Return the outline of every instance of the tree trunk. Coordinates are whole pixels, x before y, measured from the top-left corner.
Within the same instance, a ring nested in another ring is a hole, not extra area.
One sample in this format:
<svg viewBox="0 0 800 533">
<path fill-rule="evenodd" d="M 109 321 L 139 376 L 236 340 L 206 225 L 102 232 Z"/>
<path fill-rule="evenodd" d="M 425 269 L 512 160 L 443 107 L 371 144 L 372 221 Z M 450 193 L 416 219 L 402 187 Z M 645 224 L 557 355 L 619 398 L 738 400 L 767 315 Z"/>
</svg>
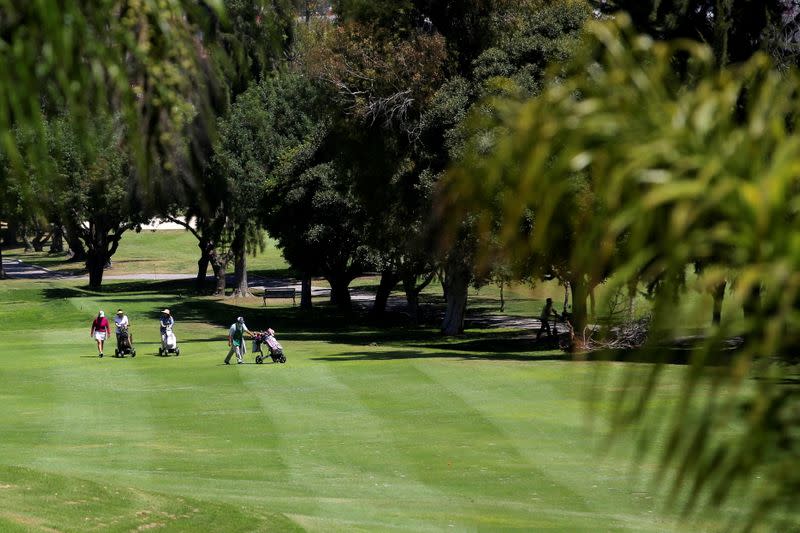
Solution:
<svg viewBox="0 0 800 533">
<path fill-rule="evenodd" d="M 587 303 L 587 299 L 589 292 L 589 287 L 583 276 L 578 275 L 569 281 L 572 294 L 572 325 L 575 332 L 581 337 L 588 323 Z"/>
<path fill-rule="evenodd" d="M 30 252 L 34 250 L 34 247 L 29 237 L 28 233 L 28 229 L 26 225 L 23 225 L 21 229 L 21 234 L 24 246 L 24 252 Z"/>
<path fill-rule="evenodd" d="M 435 271 L 430 271 L 421 283 L 417 285 L 418 277 L 415 270 L 405 269 L 402 275 L 402 282 L 404 291 L 406 296 L 407 306 L 407 311 L 410 325 L 418 325 L 420 317 L 419 312 L 419 295 L 432 281 L 436 275 Z"/>
<path fill-rule="evenodd" d="M 103 278 L 104 270 L 107 260 L 104 253 L 100 250 L 90 250 L 87 256 L 86 266 L 89 273 L 89 287 L 94 290 L 100 290 L 101 288 Z"/>
<path fill-rule="evenodd" d="M 443 334 L 449 336 L 457 335 L 464 332 L 464 321 L 468 296 L 468 290 L 471 277 L 469 270 L 457 260 L 452 264 L 448 264 L 446 268 L 444 285 L 446 289 L 446 297 L 447 305 L 445 317 L 441 329 Z"/>
<path fill-rule="evenodd" d="M 755 319 L 761 314 L 761 286 L 755 285 L 750 288 L 749 292 L 746 296 L 743 305 L 743 310 L 745 319 Z"/>
<path fill-rule="evenodd" d="M 34 233 L 32 241 L 31 241 L 34 251 L 39 252 L 43 252 L 45 243 L 48 239 L 49 235 L 44 231 L 39 223 L 34 224 Z"/>
<path fill-rule="evenodd" d="M 370 315 L 374 317 L 380 317 L 384 315 L 391 292 L 399 282 L 399 276 L 394 270 L 386 270 L 381 273 L 381 278 Z"/>
<path fill-rule="evenodd" d="M 342 311 L 351 312 L 351 298 L 349 290 L 349 285 L 351 281 L 347 276 L 337 276 L 335 277 L 326 277 L 331 287 L 331 293 L 330 302 Z"/>
<path fill-rule="evenodd" d="M 234 238 L 232 244 L 232 248 L 234 255 L 234 290 L 232 296 L 237 297 L 244 297 L 250 295 L 248 284 L 247 269 L 246 244 L 244 230 L 240 230 Z"/>
<path fill-rule="evenodd" d="M 627 316 L 628 320 L 633 320 L 635 313 L 635 301 L 637 286 L 636 282 L 632 282 L 628 284 L 628 303 Z"/>
<path fill-rule="evenodd" d="M 727 281 L 723 281 L 715 287 L 713 291 L 713 303 L 712 324 L 719 325 L 721 321 L 722 304 L 723 303 Z"/>
<path fill-rule="evenodd" d="M 64 233 L 62 227 L 59 225 L 54 225 L 53 227 L 51 245 L 49 251 L 51 253 L 64 253 L 64 239 L 63 237 Z"/>
<path fill-rule="evenodd" d="M 212 268 L 214 272 L 216 283 L 214 294 L 217 295 L 225 295 L 226 287 L 226 276 L 227 262 L 216 262 L 212 261 Z"/>
<path fill-rule="evenodd" d="M 0 242 L 0 279 L 5 279 L 5 273 L 2 260 L 2 242 Z"/>
<path fill-rule="evenodd" d="M 418 325 L 419 321 L 419 297 L 420 289 L 417 289 L 415 282 L 413 281 L 409 284 L 404 279 L 403 285 L 407 303 L 407 311 L 409 318 L 410 325 Z"/>
<path fill-rule="evenodd" d="M 301 301 L 300 306 L 301 310 L 311 310 L 312 308 L 311 276 L 308 274 L 303 274 L 301 284 Z"/>
<path fill-rule="evenodd" d="M 218 253 L 216 248 L 212 247 L 209 252 L 210 263 L 211 263 L 215 278 L 216 284 L 214 295 L 225 295 L 226 285 L 226 273 L 228 262 L 230 257 L 228 253 L 222 254 Z"/>
<path fill-rule="evenodd" d="M 204 291 L 206 286 L 206 281 L 208 269 L 211 259 L 211 254 L 212 244 L 206 240 L 199 241 L 198 246 L 201 251 L 201 255 L 197 262 L 198 268 L 195 284 L 196 290 L 200 292 Z"/>
<path fill-rule="evenodd" d="M 65 223 L 64 228 L 64 236 L 68 246 L 72 253 L 72 256 L 69 260 L 69 262 L 84 262 L 87 260 L 87 256 L 85 248 L 76 229 L 68 223 Z"/>
<path fill-rule="evenodd" d="M 19 225 L 18 221 L 12 220 L 8 221 L 7 229 L 4 236 L 4 242 L 6 246 L 11 247 L 17 247 L 20 243 L 18 239 L 19 229 Z"/>
</svg>

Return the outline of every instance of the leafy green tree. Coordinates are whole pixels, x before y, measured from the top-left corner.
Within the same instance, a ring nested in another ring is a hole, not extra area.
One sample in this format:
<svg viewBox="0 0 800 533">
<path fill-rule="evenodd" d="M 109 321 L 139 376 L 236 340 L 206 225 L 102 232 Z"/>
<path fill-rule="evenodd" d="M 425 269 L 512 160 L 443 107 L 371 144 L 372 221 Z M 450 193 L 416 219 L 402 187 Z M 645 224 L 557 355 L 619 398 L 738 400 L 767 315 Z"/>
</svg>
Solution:
<svg viewBox="0 0 800 533">
<path fill-rule="evenodd" d="M 583 22 L 590 15 L 585 3 L 560 1 L 551 6 L 533 0 L 515 3 L 496 0 L 456 6 L 450 2 L 339 2 L 340 26 L 331 31 L 311 57 L 311 75 L 328 82 L 336 92 L 338 106 L 350 130 L 362 131 L 370 148 L 347 159 L 368 213 L 376 206 L 378 219 L 371 226 L 386 229 L 374 233 L 375 250 L 382 250 L 382 264 L 387 266 L 381 288 L 391 287 L 391 281 L 402 277 L 411 308 L 415 307 L 418 290 L 428 282 L 435 262 L 429 233 L 435 184 L 451 161 L 458 158 L 466 136 L 462 122 L 485 93 L 504 86 L 515 86 L 519 92 L 534 91 L 542 84 L 545 64 L 567 58 Z M 453 243 L 439 260 L 445 267 L 447 318 L 442 330 L 451 335 L 462 330 L 468 287 L 475 277 L 470 250 L 474 250 L 476 236 L 466 219 L 460 238 L 463 242 Z M 423 283 L 415 288 L 414 279 L 422 279 Z"/>
<path fill-rule="evenodd" d="M 91 118 L 96 114 L 120 115 L 125 123 L 126 146 L 133 156 L 139 188 L 149 204 L 164 208 L 176 197 L 198 199 L 207 188 L 204 179 L 217 116 L 237 90 L 241 91 L 253 76 L 272 66 L 284 43 L 291 39 L 292 15 L 289 1 L 243 0 L 151 0 L 131 1 L 105 0 L 60 4 L 0 1 L 0 40 L 14 45 L 0 48 L 0 63 L 9 66 L 0 72 L 0 144 L 13 170 L 1 179 L 20 183 L 31 161 L 39 165 L 38 176 L 52 176 L 44 133 L 45 119 L 66 112 L 77 131 L 92 129 Z M 11 133 L 13 127 L 37 129 L 39 144 L 25 147 L 28 152 L 36 151 L 36 158 L 22 153 Z M 197 200 L 206 215 L 214 212 L 213 200 Z M 75 245 L 74 231 L 67 230 L 67 236 Z"/>
<path fill-rule="evenodd" d="M 434 270 L 431 250 L 421 247 L 425 239 L 420 235 L 427 225 L 423 220 L 430 211 L 430 196 L 420 184 L 419 174 L 423 169 L 418 166 L 414 146 L 419 135 L 419 117 L 444 79 L 446 52 L 442 37 L 417 30 L 409 32 L 376 27 L 345 19 L 342 25 L 329 28 L 305 59 L 310 76 L 328 85 L 334 105 L 328 110 L 332 118 L 330 139 L 335 139 L 337 174 L 350 181 L 363 211 L 368 218 L 365 244 L 372 248 L 376 267 L 381 273 L 381 281 L 372 310 L 373 315 L 382 315 L 391 290 L 404 278 L 412 310 L 411 319 L 416 321 L 416 301 L 418 293 L 429 281 L 428 274 Z M 423 284 L 418 286 L 414 280 L 423 277 Z"/>
<path fill-rule="evenodd" d="M 86 267 L 89 273 L 89 287 L 100 290 L 104 271 L 117 249 L 124 232 L 137 227 L 148 218 L 139 200 L 134 164 L 125 144 L 124 123 L 109 117 L 97 117 L 79 133 L 75 130 L 69 117 L 61 116 L 47 122 L 47 126 L 51 163 L 57 174 L 52 192 L 47 195 L 47 200 L 62 219 L 69 220 L 86 251 Z"/>
<path fill-rule="evenodd" d="M 192 13 L 192 19 L 202 31 L 200 38 L 202 46 L 201 75 L 208 90 L 208 98 L 197 103 L 205 106 L 205 112 L 197 113 L 188 128 L 187 164 L 167 176 L 166 182 L 175 181 L 185 184 L 163 194 L 159 209 L 162 216 L 182 225 L 196 238 L 200 254 L 195 285 L 199 291 L 204 291 L 208 267 L 212 266 L 216 281 L 216 294 L 225 293 L 227 266 L 236 255 L 238 267 L 235 283 L 239 291 L 246 287 L 246 255 L 235 253 L 230 248 L 235 240 L 238 253 L 242 251 L 242 243 L 258 244 L 262 241 L 257 232 L 245 231 L 250 237 L 237 238 L 234 230 L 237 226 L 229 218 L 230 199 L 238 193 L 229 189 L 230 180 L 218 166 L 211 164 L 217 138 L 217 124 L 230 112 L 232 103 L 252 84 L 282 64 L 284 55 L 293 45 L 295 23 L 290 1 L 224 0 L 224 17 L 211 9 L 199 7 Z"/>
<path fill-rule="evenodd" d="M 245 261 L 247 241 L 243 236 L 256 234 L 265 213 L 285 199 L 269 194 L 283 160 L 291 150 L 295 150 L 319 127 L 312 112 L 318 95 L 306 79 L 290 72 L 283 72 L 267 77 L 240 96 L 229 114 L 220 124 L 220 142 L 214 157 L 219 173 L 227 178 L 226 213 L 231 225 L 233 253 L 237 261 Z M 246 293 L 246 276 L 237 289 Z M 309 216 L 306 211 L 300 216 Z"/>
<path fill-rule="evenodd" d="M 479 227 L 493 226 L 501 213 L 500 243 L 509 253 L 549 253 L 558 237 L 562 214 L 556 207 L 587 195 L 576 195 L 573 185 L 577 179 L 590 195 L 593 208 L 566 215 L 580 218 L 580 238 L 565 256 L 571 269 L 595 275 L 609 269 L 615 273 L 608 283 L 622 287 L 644 276 L 680 273 L 695 259 L 705 265 L 691 284 L 699 290 L 712 290 L 733 269 L 736 278 L 735 305 L 744 306 L 753 287 L 760 287 L 762 312 L 755 317 L 723 316 L 692 353 L 681 400 L 664 424 L 663 413 L 649 418 L 647 407 L 669 353 L 657 341 L 679 334 L 681 308 L 671 296 L 685 294 L 679 287 L 654 294 L 652 334 L 644 353 L 654 360 L 642 376 L 629 376 L 610 413 L 617 427 L 632 430 L 643 454 L 659 434 L 668 442 L 661 457 L 663 466 L 676 466 L 671 497 L 686 504 L 686 510 L 720 504 L 742 489 L 752 504 L 748 520 L 736 526 L 748 531 L 764 520 L 775 531 L 798 527 L 794 506 L 797 484 L 797 392 L 780 381 L 784 368 L 771 362 L 776 353 L 794 359 L 800 331 L 797 308 L 800 293 L 794 233 L 800 152 L 793 130 L 800 110 L 796 96 L 800 82 L 797 72 L 780 73 L 759 53 L 742 65 L 719 69 L 712 49 L 689 41 L 668 44 L 635 34 L 628 17 L 619 14 L 611 23 L 592 26 L 585 47 L 558 82 L 530 101 L 496 103 L 499 135 L 480 159 L 472 155 L 452 174 L 453 200 L 458 209 L 481 213 Z M 673 69 L 676 57 L 687 64 L 691 81 Z M 733 352 L 727 349 L 729 337 L 741 334 L 743 345 Z M 519 231 L 528 210 L 534 211 L 531 232 Z M 498 209 L 486 209 L 485 198 L 499 198 Z"/>
<path fill-rule="evenodd" d="M 279 198 L 268 213 L 267 224 L 271 235 L 276 237 L 286 259 L 301 272 L 322 275 L 331 285 L 331 302 L 343 311 L 349 311 L 351 306 L 349 287 L 351 282 L 373 264 L 372 250 L 367 244 L 365 217 L 362 205 L 353 193 L 349 182 L 341 177 L 334 164 L 327 162 L 308 167 L 295 160 L 297 174 L 288 173 L 280 176 L 269 190 L 270 198 Z"/>
</svg>

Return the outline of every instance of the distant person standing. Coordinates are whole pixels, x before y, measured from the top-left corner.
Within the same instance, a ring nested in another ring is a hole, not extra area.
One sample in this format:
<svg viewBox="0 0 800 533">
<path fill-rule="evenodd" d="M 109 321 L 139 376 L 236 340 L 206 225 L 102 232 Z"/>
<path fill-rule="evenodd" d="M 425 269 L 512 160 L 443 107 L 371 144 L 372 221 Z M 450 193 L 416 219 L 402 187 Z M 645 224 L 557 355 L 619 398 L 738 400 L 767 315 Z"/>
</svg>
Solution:
<svg viewBox="0 0 800 533">
<path fill-rule="evenodd" d="M 244 334 L 246 333 L 252 337 L 254 337 L 245 324 L 243 317 L 238 317 L 235 323 L 232 324 L 229 330 L 228 341 L 229 351 L 224 361 L 225 365 L 230 364 L 230 359 L 235 352 L 238 364 L 243 364 L 244 362 L 243 356 L 246 351 L 244 339 Z"/>
<path fill-rule="evenodd" d="M 93 321 L 91 327 L 90 336 L 95 339 L 97 343 L 98 354 L 101 359 L 104 355 L 103 350 L 104 346 L 104 342 L 110 334 L 110 326 L 109 322 L 105 316 L 104 311 L 100 310 L 97 316 Z"/>
<path fill-rule="evenodd" d="M 536 338 L 538 342 L 543 332 L 547 332 L 548 337 L 552 336 L 552 333 L 549 321 L 551 316 L 558 318 L 558 314 L 553 308 L 553 303 L 552 298 L 547 298 L 545 305 L 540 315 L 540 319 L 541 325 L 537 333 Z"/>
</svg>

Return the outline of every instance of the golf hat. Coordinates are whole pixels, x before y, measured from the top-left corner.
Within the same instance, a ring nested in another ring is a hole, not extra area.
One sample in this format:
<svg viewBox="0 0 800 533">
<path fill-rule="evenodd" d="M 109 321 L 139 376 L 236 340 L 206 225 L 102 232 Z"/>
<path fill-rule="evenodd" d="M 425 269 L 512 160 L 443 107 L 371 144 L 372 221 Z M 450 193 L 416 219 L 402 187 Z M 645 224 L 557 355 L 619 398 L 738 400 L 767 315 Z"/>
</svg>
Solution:
<svg viewBox="0 0 800 533">
<path fill-rule="evenodd" d="M 170 315 L 168 314 L 170 314 L 170 310 L 169 309 L 165 309 L 161 312 L 164 314 Z"/>
<path fill-rule="evenodd" d="M 237 322 L 238 322 L 242 323 L 244 320 L 245 319 L 241 316 L 239 317 L 237 317 Z"/>
<path fill-rule="evenodd" d="M 105 311 L 101 310 L 100 309 L 98 317 L 99 316 L 100 317 L 104 317 L 105 315 L 104 316 L 104 312 Z"/>
<path fill-rule="evenodd" d="M 118 309 L 117 312 L 118 316 L 119 315 L 125 314 L 124 313 L 122 309 Z"/>
</svg>

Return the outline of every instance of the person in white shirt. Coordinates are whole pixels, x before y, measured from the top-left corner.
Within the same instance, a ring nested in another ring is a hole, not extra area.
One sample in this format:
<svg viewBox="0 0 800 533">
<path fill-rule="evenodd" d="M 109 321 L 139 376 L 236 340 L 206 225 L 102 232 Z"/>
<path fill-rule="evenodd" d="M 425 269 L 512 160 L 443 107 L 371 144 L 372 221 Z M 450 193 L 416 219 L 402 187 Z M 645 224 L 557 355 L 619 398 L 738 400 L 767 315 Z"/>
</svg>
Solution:
<svg viewBox="0 0 800 533">
<path fill-rule="evenodd" d="M 128 317 L 124 313 L 122 309 L 118 309 L 114 318 L 115 326 L 115 332 L 117 336 L 118 344 L 120 335 L 127 331 L 129 340 L 132 344 L 132 336 L 129 331 L 129 321 Z"/>
<path fill-rule="evenodd" d="M 116 333 L 119 334 L 125 329 L 129 328 L 129 321 L 128 317 L 124 313 L 122 309 L 118 309 L 114 318 L 114 321 L 116 325 Z"/>
</svg>

